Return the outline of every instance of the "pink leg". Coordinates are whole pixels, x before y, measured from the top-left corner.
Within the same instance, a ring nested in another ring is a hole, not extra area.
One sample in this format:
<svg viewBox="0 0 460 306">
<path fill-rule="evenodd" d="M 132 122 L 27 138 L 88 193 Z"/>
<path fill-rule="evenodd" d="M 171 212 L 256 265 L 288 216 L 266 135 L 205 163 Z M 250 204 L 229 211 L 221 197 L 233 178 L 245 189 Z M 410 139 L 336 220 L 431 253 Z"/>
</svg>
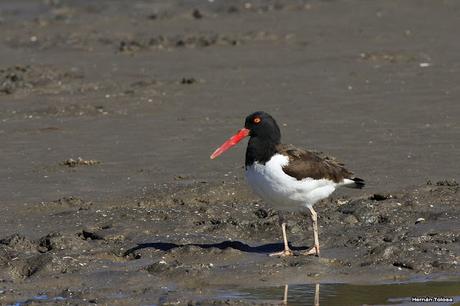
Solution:
<svg viewBox="0 0 460 306">
<path fill-rule="evenodd" d="M 318 234 L 317 218 L 317 214 L 314 210 L 313 207 L 308 207 L 311 213 L 311 217 L 313 222 L 314 240 L 314 247 L 311 249 L 303 253 L 305 255 L 315 255 L 319 257 L 320 255 L 320 250 Z"/>
<path fill-rule="evenodd" d="M 286 231 L 286 223 L 283 222 L 281 226 L 282 226 L 283 239 L 284 243 L 284 249 L 283 251 L 269 254 L 269 256 L 279 256 L 283 257 L 286 256 L 290 256 L 294 255 L 292 251 L 290 249 L 288 245 L 288 243 Z"/>
</svg>

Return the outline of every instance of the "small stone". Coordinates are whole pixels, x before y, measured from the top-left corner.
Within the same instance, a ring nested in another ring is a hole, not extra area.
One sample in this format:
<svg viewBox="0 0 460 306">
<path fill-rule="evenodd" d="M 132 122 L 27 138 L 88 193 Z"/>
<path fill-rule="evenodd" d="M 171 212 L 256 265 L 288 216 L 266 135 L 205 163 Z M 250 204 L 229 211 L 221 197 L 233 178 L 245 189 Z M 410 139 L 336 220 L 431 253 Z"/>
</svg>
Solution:
<svg viewBox="0 0 460 306">
<path fill-rule="evenodd" d="M 391 195 L 379 194 L 375 194 L 373 195 L 369 198 L 370 200 L 381 201 L 391 198 L 393 197 Z"/>
<path fill-rule="evenodd" d="M 423 222 L 426 220 L 423 218 L 418 218 L 415 222 L 415 224 L 418 224 Z"/>
<path fill-rule="evenodd" d="M 353 215 L 348 215 L 344 218 L 344 222 L 347 224 L 354 224 L 358 223 L 358 219 Z"/>
<path fill-rule="evenodd" d="M 343 199 L 339 199 L 336 201 L 338 205 L 343 205 L 349 202 L 348 201 L 348 200 Z"/>
<path fill-rule="evenodd" d="M 195 78 L 191 77 L 184 77 L 182 78 L 180 83 L 183 84 L 184 84 L 188 85 L 193 84 L 198 82 Z"/>
<path fill-rule="evenodd" d="M 203 18 L 203 14 L 197 9 L 195 9 L 192 14 L 192 15 L 195 19 L 199 19 Z"/>
<path fill-rule="evenodd" d="M 384 236 L 383 241 L 386 242 L 391 242 L 395 239 L 389 235 L 385 235 L 387 236 Z"/>
<path fill-rule="evenodd" d="M 395 253 L 396 249 L 394 246 L 390 246 L 388 247 L 384 250 L 382 254 L 382 258 L 386 259 L 390 259 L 394 253 Z"/>
<path fill-rule="evenodd" d="M 263 209 L 264 208 L 259 208 L 259 209 L 254 212 L 254 213 L 258 218 L 263 219 L 267 218 L 269 214 L 268 214 L 267 210 Z"/>
<path fill-rule="evenodd" d="M 77 234 L 81 239 L 86 240 L 104 240 L 104 238 L 100 235 L 99 234 L 92 231 L 82 230 L 83 231 Z"/>
</svg>

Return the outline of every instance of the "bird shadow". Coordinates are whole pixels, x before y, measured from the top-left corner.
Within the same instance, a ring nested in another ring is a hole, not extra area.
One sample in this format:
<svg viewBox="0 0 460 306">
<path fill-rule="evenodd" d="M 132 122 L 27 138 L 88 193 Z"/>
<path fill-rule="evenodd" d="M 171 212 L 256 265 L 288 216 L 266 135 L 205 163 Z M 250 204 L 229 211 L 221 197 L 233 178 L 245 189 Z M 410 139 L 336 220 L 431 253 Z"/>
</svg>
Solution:
<svg viewBox="0 0 460 306">
<path fill-rule="evenodd" d="M 216 248 L 222 250 L 229 249 L 229 248 L 237 250 L 248 253 L 260 253 L 258 254 L 271 253 L 281 251 L 284 249 L 284 245 L 281 243 L 275 243 L 265 244 L 257 246 L 251 246 L 245 243 L 238 241 L 227 241 L 229 240 L 218 243 L 200 244 L 199 243 L 181 244 L 162 242 L 142 243 L 138 245 L 127 250 L 123 255 L 127 256 L 137 251 L 150 248 L 167 252 L 174 249 L 183 247 L 190 246 L 198 247 L 204 249 Z M 308 247 L 297 247 L 289 245 L 290 249 L 294 251 L 299 251 L 306 250 Z"/>
</svg>

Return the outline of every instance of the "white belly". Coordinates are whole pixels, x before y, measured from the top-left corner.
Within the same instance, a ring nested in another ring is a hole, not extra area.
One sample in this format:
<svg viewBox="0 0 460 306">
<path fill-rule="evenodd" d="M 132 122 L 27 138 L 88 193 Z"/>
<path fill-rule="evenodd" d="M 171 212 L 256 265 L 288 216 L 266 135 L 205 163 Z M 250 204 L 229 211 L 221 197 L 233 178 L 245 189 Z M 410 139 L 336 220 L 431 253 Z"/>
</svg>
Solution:
<svg viewBox="0 0 460 306">
<path fill-rule="evenodd" d="M 307 178 L 299 180 L 286 174 L 282 169 L 289 161 L 287 156 L 276 154 L 267 162 L 263 165 L 256 162 L 246 169 L 246 177 L 249 184 L 255 193 L 259 196 L 268 204 L 277 209 L 290 211 L 299 210 L 308 206 L 313 206 L 316 202 L 329 196 L 335 189 L 337 184 L 330 180 L 326 179 L 318 179 Z"/>
</svg>

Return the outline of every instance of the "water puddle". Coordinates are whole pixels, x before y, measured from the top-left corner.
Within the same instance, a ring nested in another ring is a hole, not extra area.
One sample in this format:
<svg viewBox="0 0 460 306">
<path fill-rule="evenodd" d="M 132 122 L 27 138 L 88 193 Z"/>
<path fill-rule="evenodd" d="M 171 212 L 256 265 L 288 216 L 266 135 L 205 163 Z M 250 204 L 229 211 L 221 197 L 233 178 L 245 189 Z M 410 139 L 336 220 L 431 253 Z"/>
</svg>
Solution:
<svg viewBox="0 0 460 306">
<path fill-rule="evenodd" d="M 27 300 L 23 301 L 19 301 L 9 305 L 14 306 L 21 306 L 28 305 L 35 302 L 38 303 L 51 302 L 56 303 L 65 301 L 65 298 L 60 296 L 54 297 L 49 297 L 49 296 L 45 294 L 41 294 L 39 295 L 33 296 L 33 297 Z"/>
<path fill-rule="evenodd" d="M 271 287 L 240 290 L 232 292 L 226 292 L 221 295 L 222 299 L 232 299 L 243 300 L 248 302 L 285 304 L 290 306 L 301 305 L 313 305 L 317 306 L 338 305 L 346 305 L 350 306 L 357 305 L 422 305 L 426 306 L 431 305 L 460 305 L 460 281 L 446 281 L 440 282 L 403 283 L 393 284 L 369 285 L 337 284 L 319 284 L 297 285 L 288 285 L 277 287 Z"/>
</svg>

